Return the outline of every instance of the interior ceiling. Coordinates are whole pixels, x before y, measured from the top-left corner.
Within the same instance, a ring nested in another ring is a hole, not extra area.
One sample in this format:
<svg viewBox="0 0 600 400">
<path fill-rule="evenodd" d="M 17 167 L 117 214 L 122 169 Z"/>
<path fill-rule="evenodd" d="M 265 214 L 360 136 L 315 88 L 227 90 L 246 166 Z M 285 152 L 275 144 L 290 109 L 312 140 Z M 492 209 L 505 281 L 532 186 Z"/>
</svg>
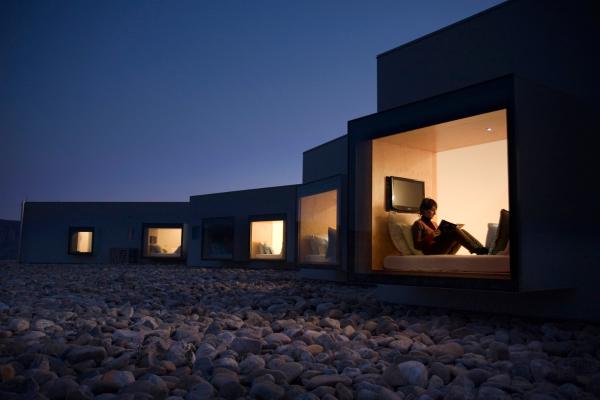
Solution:
<svg viewBox="0 0 600 400">
<path fill-rule="evenodd" d="M 503 140 L 507 139 L 506 113 L 505 109 L 465 118 L 391 135 L 377 140 L 397 145 L 434 152 L 438 152 Z M 491 128 L 491 132 L 487 130 Z"/>
</svg>

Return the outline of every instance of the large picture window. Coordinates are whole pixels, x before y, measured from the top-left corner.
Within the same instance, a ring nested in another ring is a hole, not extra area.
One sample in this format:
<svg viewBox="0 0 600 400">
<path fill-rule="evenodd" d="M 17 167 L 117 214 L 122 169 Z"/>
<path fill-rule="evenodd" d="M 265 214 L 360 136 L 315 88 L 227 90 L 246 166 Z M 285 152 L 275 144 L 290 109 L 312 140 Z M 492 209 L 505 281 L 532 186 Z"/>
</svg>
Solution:
<svg viewBox="0 0 600 400">
<path fill-rule="evenodd" d="M 93 254 L 93 244 L 94 228 L 88 227 L 71 227 L 69 230 L 69 254 L 76 255 L 89 255 Z"/>
<path fill-rule="evenodd" d="M 285 222 L 282 218 L 275 220 L 250 221 L 250 259 L 273 260 L 282 260 L 285 256 L 284 240 L 285 234 Z"/>
<path fill-rule="evenodd" d="M 144 257 L 163 258 L 182 258 L 182 241 L 183 229 L 181 225 L 167 226 L 155 226 L 149 225 L 144 227 Z"/>
<path fill-rule="evenodd" d="M 386 274 L 509 280 L 511 275 L 508 228 L 509 191 L 507 109 L 500 109 L 385 136 L 371 140 L 370 147 L 371 196 L 363 195 L 368 190 L 360 180 L 356 186 L 357 201 L 369 205 L 363 217 L 370 213 L 371 242 L 370 253 L 365 250 L 368 246 L 358 246 L 362 260 L 356 263 L 358 272 L 367 273 L 374 271 Z M 437 225 L 444 220 L 459 224 L 458 229 L 440 238 L 429 239 L 436 246 L 423 242 L 430 247 L 417 246 L 414 242 L 413 224 L 421 218 L 417 207 L 423 197 L 434 198 L 437 204 L 431 223 Z M 390 191 L 390 180 L 399 182 L 398 192 Z M 390 207 L 394 196 L 401 198 L 400 206 Z"/>
<path fill-rule="evenodd" d="M 299 204 L 299 261 L 302 263 L 315 264 L 336 264 L 338 255 L 338 191 L 334 189 L 326 192 L 300 197 Z"/>
<path fill-rule="evenodd" d="M 234 245 L 234 218 L 230 217 L 224 218 L 212 218 L 203 220 L 202 239 L 202 259 L 216 259 L 220 260 L 233 259 Z"/>
</svg>

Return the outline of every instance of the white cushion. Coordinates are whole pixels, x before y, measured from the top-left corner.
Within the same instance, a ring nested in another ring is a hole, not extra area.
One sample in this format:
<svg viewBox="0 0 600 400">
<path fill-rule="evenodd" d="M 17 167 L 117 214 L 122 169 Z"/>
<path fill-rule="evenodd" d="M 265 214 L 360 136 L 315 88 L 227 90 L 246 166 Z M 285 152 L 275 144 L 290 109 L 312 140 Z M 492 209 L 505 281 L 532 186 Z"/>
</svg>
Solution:
<svg viewBox="0 0 600 400">
<path fill-rule="evenodd" d="M 415 255 L 423 255 L 423 252 L 419 250 L 414 247 L 414 242 L 412 234 L 412 225 L 410 225 L 402 224 L 401 226 L 403 235 L 406 243 L 407 244 L 409 249 L 410 249 L 410 254 Z"/>
<path fill-rule="evenodd" d="M 406 242 L 404 236 L 402 229 L 403 224 L 395 222 L 390 218 L 388 221 L 388 227 L 391 240 L 394 245 L 399 252 L 403 255 L 408 255 L 412 253 Z"/>
<path fill-rule="evenodd" d="M 328 235 L 310 235 L 309 238 L 310 250 L 310 254 L 319 255 L 326 255 L 327 250 L 328 246 Z"/>
<path fill-rule="evenodd" d="M 499 223 L 488 223 L 488 231 L 486 237 L 485 243 L 485 247 L 486 247 L 491 250 L 493 248 L 497 235 Z"/>
<path fill-rule="evenodd" d="M 414 248 L 414 243 L 412 237 L 412 233 L 411 228 L 413 223 L 420 218 L 418 214 L 390 212 L 388 218 L 388 228 L 392 242 L 398 251 L 404 255 L 422 255 L 422 252 Z"/>
</svg>

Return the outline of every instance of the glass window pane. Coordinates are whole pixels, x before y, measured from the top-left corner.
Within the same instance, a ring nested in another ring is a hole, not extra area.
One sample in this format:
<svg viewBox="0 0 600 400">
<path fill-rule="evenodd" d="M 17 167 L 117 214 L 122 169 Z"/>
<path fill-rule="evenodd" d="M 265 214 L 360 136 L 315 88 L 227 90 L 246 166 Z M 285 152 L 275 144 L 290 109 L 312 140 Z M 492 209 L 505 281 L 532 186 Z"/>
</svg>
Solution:
<svg viewBox="0 0 600 400">
<path fill-rule="evenodd" d="M 251 221 L 250 258 L 255 259 L 284 259 L 284 220 L 275 220 L 273 221 Z"/>
<path fill-rule="evenodd" d="M 165 257 L 167 258 L 172 257 L 174 258 L 181 257 L 182 253 L 181 249 L 182 241 L 182 228 L 146 228 L 146 239 L 145 256 L 152 257 Z"/>
<path fill-rule="evenodd" d="M 338 229 L 337 210 L 337 189 L 309 196 L 301 197 L 299 207 L 299 222 L 300 226 L 299 241 L 299 258 L 301 263 L 337 263 L 338 246 L 337 233 Z"/>
<path fill-rule="evenodd" d="M 205 259 L 233 259 L 234 237 L 234 220 L 231 218 L 218 218 L 216 219 L 207 219 L 203 221 L 202 257 Z"/>
<path fill-rule="evenodd" d="M 82 228 L 71 228 L 71 231 L 69 239 L 69 252 L 72 254 L 91 254 L 93 251 L 93 231 L 87 230 L 78 230 Z"/>
<path fill-rule="evenodd" d="M 92 252 L 92 237 L 93 233 L 91 232 L 77 232 L 77 252 L 84 253 L 88 253 Z"/>
</svg>

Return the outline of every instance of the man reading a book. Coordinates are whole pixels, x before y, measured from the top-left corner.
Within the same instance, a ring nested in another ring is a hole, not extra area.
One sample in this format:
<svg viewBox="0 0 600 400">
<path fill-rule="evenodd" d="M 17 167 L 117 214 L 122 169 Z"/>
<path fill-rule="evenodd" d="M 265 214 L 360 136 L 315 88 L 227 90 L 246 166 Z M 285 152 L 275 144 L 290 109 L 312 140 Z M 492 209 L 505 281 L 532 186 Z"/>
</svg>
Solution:
<svg viewBox="0 0 600 400">
<path fill-rule="evenodd" d="M 437 210 L 437 205 L 436 201 L 430 198 L 424 198 L 420 206 L 420 212 L 421 218 L 412 225 L 412 234 L 415 248 L 422 251 L 425 255 L 444 254 L 455 254 L 463 246 L 472 253 L 480 255 L 484 254 L 488 254 L 488 249 L 481 244 L 478 240 L 462 228 L 462 224 L 455 224 L 442 220 L 439 227 L 432 219 L 435 215 Z"/>
</svg>

